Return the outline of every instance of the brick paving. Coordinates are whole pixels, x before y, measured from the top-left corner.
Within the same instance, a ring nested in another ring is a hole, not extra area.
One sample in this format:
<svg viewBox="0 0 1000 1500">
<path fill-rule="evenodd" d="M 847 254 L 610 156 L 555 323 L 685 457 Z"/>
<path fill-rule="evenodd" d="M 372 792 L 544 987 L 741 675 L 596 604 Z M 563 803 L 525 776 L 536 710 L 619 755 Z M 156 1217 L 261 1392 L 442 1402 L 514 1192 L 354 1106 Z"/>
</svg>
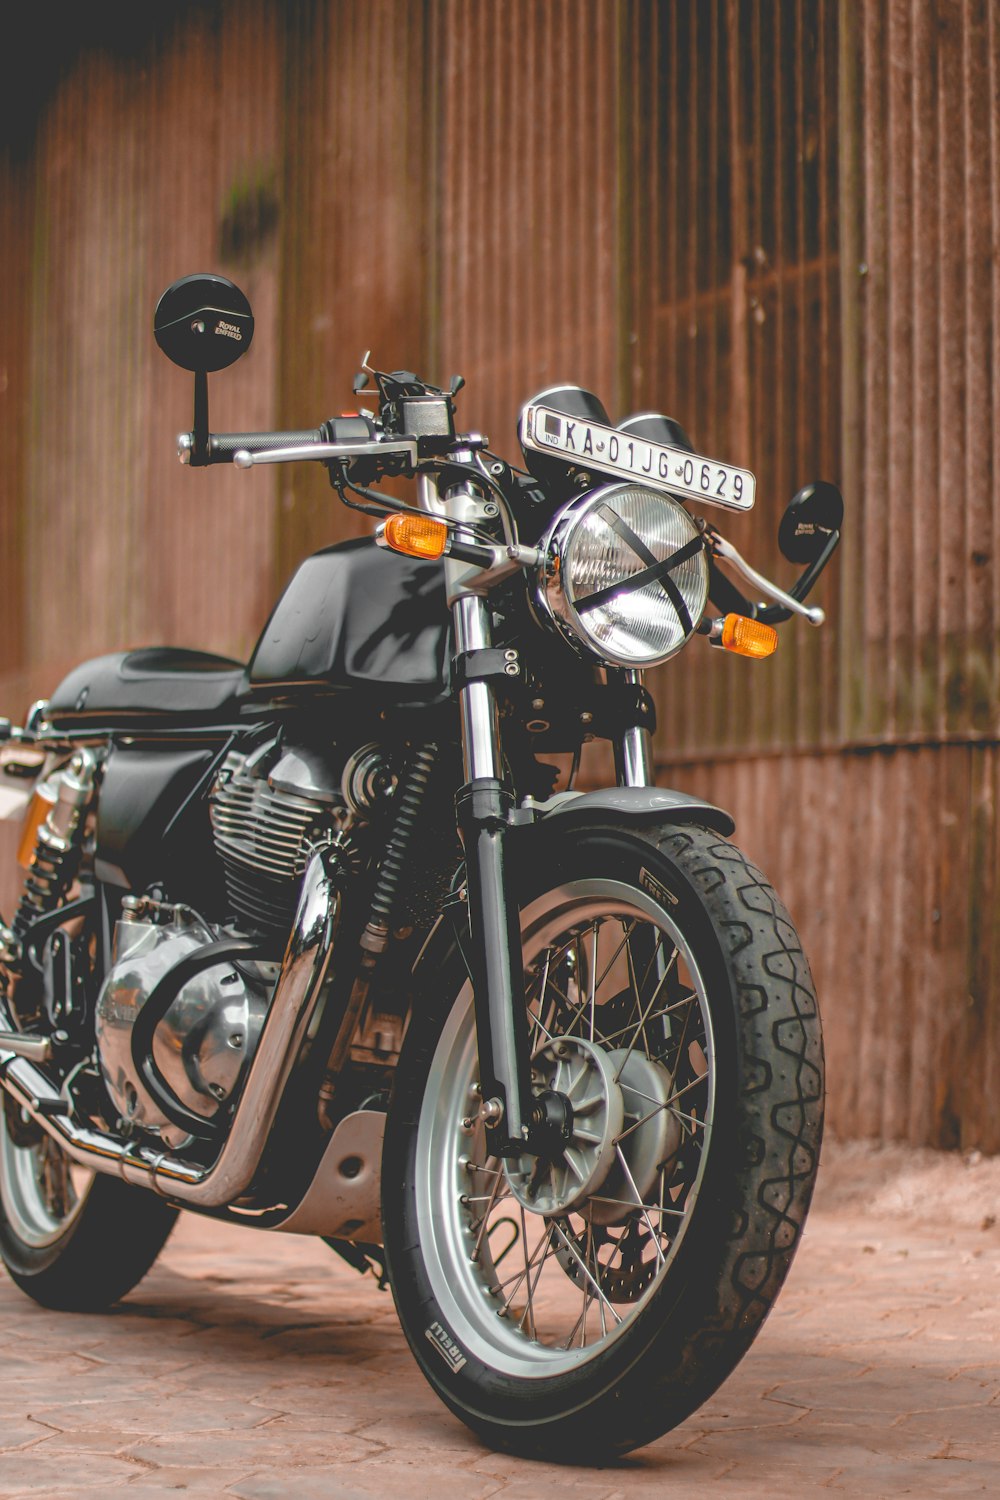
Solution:
<svg viewBox="0 0 1000 1500">
<path fill-rule="evenodd" d="M 416 1372 L 388 1298 L 318 1243 L 221 1227 L 186 1215 L 152 1274 L 116 1311 L 95 1318 L 48 1314 L 0 1278 L 0 1496 L 52 1500 L 123 1493 L 133 1500 L 180 1493 L 257 1500 L 365 1500 L 384 1495 L 411 1500 L 454 1494 L 466 1500 L 635 1500 L 672 1495 L 778 1497 L 833 1493 L 861 1496 L 1000 1494 L 1000 1162 L 841 1146 L 828 1152 L 817 1202 L 786 1289 L 753 1350 L 717 1396 L 676 1431 L 617 1465 L 595 1470 L 530 1463 L 486 1451 L 437 1401 Z"/>
</svg>

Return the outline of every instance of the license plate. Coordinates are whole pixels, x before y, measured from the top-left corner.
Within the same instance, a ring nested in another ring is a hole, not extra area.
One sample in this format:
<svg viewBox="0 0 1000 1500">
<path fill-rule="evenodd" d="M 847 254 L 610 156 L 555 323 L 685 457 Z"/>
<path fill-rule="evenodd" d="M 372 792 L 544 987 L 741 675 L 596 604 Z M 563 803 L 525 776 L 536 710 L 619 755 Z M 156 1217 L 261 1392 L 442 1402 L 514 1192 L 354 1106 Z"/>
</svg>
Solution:
<svg viewBox="0 0 1000 1500">
<path fill-rule="evenodd" d="M 575 460 L 575 467 L 633 480 L 646 486 L 739 511 L 747 511 L 754 505 L 756 481 L 752 472 L 680 449 L 644 440 L 616 429 L 570 417 L 541 405 L 528 405 L 522 413 L 521 440 L 524 447 L 542 453 L 552 453 Z"/>
</svg>

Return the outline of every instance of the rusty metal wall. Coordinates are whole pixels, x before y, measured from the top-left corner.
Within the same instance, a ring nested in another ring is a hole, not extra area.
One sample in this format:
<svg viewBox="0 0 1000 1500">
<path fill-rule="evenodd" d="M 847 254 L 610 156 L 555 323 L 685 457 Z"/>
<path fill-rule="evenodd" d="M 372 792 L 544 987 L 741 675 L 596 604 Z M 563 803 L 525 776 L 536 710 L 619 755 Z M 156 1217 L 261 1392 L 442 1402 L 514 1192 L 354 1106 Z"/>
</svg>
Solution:
<svg viewBox="0 0 1000 1500">
<path fill-rule="evenodd" d="M 433 51 L 439 70 L 438 126 L 441 152 L 435 231 L 438 312 L 433 360 L 443 372 L 460 371 L 469 383 L 460 400 L 470 424 L 487 432 L 498 451 L 516 456 L 515 426 L 520 407 L 533 392 L 567 381 L 598 391 L 610 409 L 616 404 L 619 261 L 621 7 L 601 0 L 510 0 L 502 5 L 470 5 L 467 0 L 441 0 L 432 9 Z"/>
<path fill-rule="evenodd" d="M 845 175 L 854 211 L 845 225 L 845 332 L 852 401 L 845 453 L 862 502 L 843 575 L 844 646 L 856 669 L 843 686 L 843 736 L 907 742 L 993 740 L 998 733 L 998 642 L 1000 635 L 997 473 L 1000 403 L 997 381 L 1000 215 L 1000 15 L 981 0 L 939 0 L 934 4 L 868 3 L 853 26 L 844 65 L 844 91 L 850 100 Z"/>
<path fill-rule="evenodd" d="M 28 384 L 29 306 L 24 289 L 29 285 L 33 218 L 33 183 L 29 164 L 10 156 L 0 157 L 0 281 L 0 450 L 4 454 L 3 477 L 0 481 L 0 679 L 22 695 L 26 684 L 17 680 L 25 658 L 24 626 L 22 500 L 28 443 Z"/>
<path fill-rule="evenodd" d="M 781 495 L 811 467 L 843 484 L 849 508 L 844 547 L 825 590 L 834 625 L 821 642 L 801 631 L 765 671 L 723 698 L 699 681 L 689 661 L 661 687 L 661 779 L 712 792 L 738 814 L 740 840 L 772 875 L 801 926 L 826 1006 L 832 1122 L 841 1132 L 1000 1151 L 1000 926 L 998 922 L 998 530 L 997 445 L 1000 440 L 1000 17 L 995 7 L 966 0 L 867 0 L 861 4 L 745 7 L 730 10 L 727 43 L 741 30 L 741 62 L 759 78 L 782 47 L 762 44 L 761 27 L 812 35 L 792 84 L 778 69 L 768 89 L 749 92 L 751 179 L 759 182 L 760 116 L 784 117 L 767 214 L 776 247 L 770 306 L 754 289 L 757 233 L 753 216 L 768 194 L 755 187 L 741 247 L 738 206 L 731 217 L 729 327 L 716 333 L 717 350 L 735 333 L 744 296 L 751 309 L 742 401 L 737 354 L 722 363 L 721 388 L 764 441 L 755 467 Z M 780 224 L 794 225 L 795 254 L 780 255 Z M 810 94 L 822 120 L 818 138 L 807 121 Z M 745 733 L 759 748 L 749 759 L 738 748 Z"/>
<path fill-rule="evenodd" d="M 265 610 L 271 594 L 271 489 L 225 472 L 209 487 L 198 474 L 181 477 L 172 453 L 172 433 L 190 423 L 190 382 L 158 355 L 150 334 L 155 297 L 179 270 L 205 265 L 232 271 L 246 284 L 258 311 L 258 341 L 230 380 L 218 386 L 213 417 L 219 426 L 269 421 L 274 405 L 276 246 L 274 233 L 237 236 L 233 228 L 277 184 L 281 42 L 272 6 L 249 2 L 217 14 L 196 7 L 185 23 L 123 47 L 96 39 L 65 61 L 62 76 L 38 116 L 29 155 L 7 167 L 21 182 L 21 195 L 4 219 L 21 242 L 18 275 L 4 278 L 20 345 L 5 405 L 19 461 L 2 507 L 21 544 L 4 558 L 5 597 L 19 600 L 20 625 L 3 665 L 42 693 L 80 655 L 168 638 L 187 645 L 210 640 L 221 650 L 246 649 L 248 612 Z M 218 68 L 219 53 L 240 58 L 237 69 Z"/>
<path fill-rule="evenodd" d="M 739 819 L 738 838 L 779 890 L 803 935 L 820 994 L 826 1036 L 829 1121 L 840 1134 L 911 1141 L 915 1144 L 1000 1151 L 1000 927 L 994 918 L 1000 898 L 1000 753 L 997 746 L 966 744 L 691 761 L 668 767 L 662 779 L 734 809 Z"/>
<path fill-rule="evenodd" d="M 401 7 L 393 0 L 330 0 L 325 4 L 299 4 L 288 9 L 284 95 L 284 152 L 278 425 L 300 427 L 365 402 L 352 394 L 352 378 L 368 349 L 377 367 L 427 370 L 428 329 L 434 313 L 429 266 L 434 163 L 431 62 L 423 5 Z M 344 511 L 322 471 L 312 465 L 278 470 L 277 575 L 283 578 L 308 551 L 342 536 L 370 530 L 370 522 Z"/>
<path fill-rule="evenodd" d="M 791 579 L 773 541 L 780 509 L 798 484 L 818 475 L 842 483 L 849 506 L 844 548 L 818 592 L 832 619 L 825 632 L 790 626 L 773 662 L 709 660 L 698 644 L 655 676 L 660 779 L 709 792 L 737 812 L 741 840 L 785 891 L 812 953 L 829 1021 L 832 1117 L 838 1130 L 998 1148 L 997 743 L 1000 502 L 997 493 L 1000 188 L 1000 18 L 987 0 L 416 0 L 191 2 L 82 25 L 28 92 L 34 107 L 5 115 L 0 188 L 0 416 L 6 459 L 0 515 L 0 708 L 17 713 L 79 655 L 163 638 L 245 655 L 282 577 L 312 548 L 356 530 L 316 471 L 180 473 L 170 435 L 189 422 L 189 382 L 157 355 L 148 331 L 154 297 L 173 276 L 200 266 L 229 272 L 251 293 L 259 326 L 251 355 L 212 385 L 214 426 L 299 425 L 354 404 L 349 381 L 360 355 L 468 380 L 461 414 L 512 455 L 517 408 L 534 390 L 567 379 L 595 388 L 615 415 L 657 407 L 681 420 L 698 446 L 756 470 L 760 497 L 753 516 L 718 521 L 767 572 Z"/>
<path fill-rule="evenodd" d="M 222 7 L 198 5 L 159 11 L 157 28 L 125 6 L 67 21 L 66 32 L 26 48 L 24 67 L 43 56 L 31 88 L 20 88 L 18 114 L 5 110 L 1 186 L 3 391 L 0 412 L 5 448 L 0 528 L 15 543 L 0 554 L 0 711 L 17 718 L 81 657 L 164 640 L 244 655 L 273 598 L 274 485 L 257 475 L 181 473 L 173 453 L 173 433 L 191 424 L 191 381 L 159 356 L 150 333 L 157 294 L 180 272 L 201 267 L 229 271 L 247 287 L 257 312 L 257 341 L 241 365 L 213 389 L 213 419 L 220 428 L 269 424 L 275 408 L 277 240 L 273 209 L 281 173 L 283 45 L 279 14 L 267 0 Z M 10 859 L 15 829 L 0 824 L 0 910 L 11 912 L 18 874 Z"/>
<path fill-rule="evenodd" d="M 714 0 L 698 5 L 655 5 L 632 10 L 626 74 L 627 132 L 632 175 L 624 196 L 628 242 L 627 406 L 667 410 L 681 422 L 700 451 L 727 456 L 758 474 L 758 501 L 752 516 L 732 519 L 721 511 L 714 517 L 737 546 L 780 580 L 796 576 L 778 553 L 775 540 L 779 514 L 798 486 L 818 476 L 841 483 L 838 156 L 838 0 L 814 0 L 808 4 Z M 799 630 L 785 632 L 779 654 L 758 672 L 733 659 L 713 663 L 710 678 L 694 651 L 661 675 L 658 696 L 667 753 L 815 745 L 839 738 L 837 635 Z M 819 590 L 820 603 L 836 600 L 836 573 Z"/>
</svg>

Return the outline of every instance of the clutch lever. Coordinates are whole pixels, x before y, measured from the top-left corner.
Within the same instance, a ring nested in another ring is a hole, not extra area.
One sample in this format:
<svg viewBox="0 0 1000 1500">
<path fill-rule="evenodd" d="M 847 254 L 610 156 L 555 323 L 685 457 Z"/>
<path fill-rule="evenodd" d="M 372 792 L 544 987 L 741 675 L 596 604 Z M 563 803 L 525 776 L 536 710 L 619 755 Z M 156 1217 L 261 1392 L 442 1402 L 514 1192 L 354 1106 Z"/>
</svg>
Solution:
<svg viewBox="0 0 1000 1500">
<path fill-rule="evenodd" d="M 830 560 L 839 543 L 841 534 L 839 530 L 834 530 L 830 535 L 822 553 L 803 573 L 792 588 L 790 592 L 793 597 L 801 601 L 809 593 L 820 574 Z M 767 623 L 778 625 L 790 619 L 790 611 L 778 605 L 772 605 L 758 611 L 757 617 Z"/>
<path fill-rule="evenodd" d="M 803 617 L 813 626 L 821 626 L 825 620 L 825 613 L 821 608 L 806 606 L 792 594 L 783 590 L 752 567 L 733 545 L 712 528 L 706 528 L 706 535 L 711 553 L 729 564 L 766 597 L 772 600 L 785 611 Z M 767 612 L 757 612 L 757 618 L 769 623 Z"/>
</svg>

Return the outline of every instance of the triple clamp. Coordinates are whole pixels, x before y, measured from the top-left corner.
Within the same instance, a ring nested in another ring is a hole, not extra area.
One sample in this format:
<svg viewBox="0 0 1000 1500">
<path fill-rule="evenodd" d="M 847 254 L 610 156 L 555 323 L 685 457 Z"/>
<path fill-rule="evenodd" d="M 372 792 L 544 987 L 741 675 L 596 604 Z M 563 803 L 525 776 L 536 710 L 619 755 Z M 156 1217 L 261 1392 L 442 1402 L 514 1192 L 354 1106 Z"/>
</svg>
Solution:
<svg viewBox="0 0 1000 1500">
<path fill-rule="evenodd" d="M 521 676 L 519 653 L 514 648 L 479 648 L 460 653 L 453 657 L 451 665 L 453 686 L 459 691 L 472 682 L 503 678 L 510 679 Z"/>
</svg>

